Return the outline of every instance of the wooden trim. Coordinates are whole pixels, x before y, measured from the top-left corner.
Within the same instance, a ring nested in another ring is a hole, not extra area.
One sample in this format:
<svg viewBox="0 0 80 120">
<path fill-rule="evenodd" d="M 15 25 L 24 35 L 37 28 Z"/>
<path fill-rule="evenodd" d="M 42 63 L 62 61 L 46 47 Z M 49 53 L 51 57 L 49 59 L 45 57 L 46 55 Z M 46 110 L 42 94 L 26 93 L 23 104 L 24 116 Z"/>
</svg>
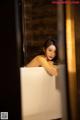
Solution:
<svg viewBox="0 0 80 120">
<path fill-rule="evenodd" d="M 77 97 L 77 93 L 76 89 L 77 91 L 76 82 L 77 84 L 76 79 L 76 60 L 75 45 L 75 35 L 74 20 L 74 16 L 72 12 L 73 12 L 71 7 L 73 7 L 69 4 L 67 4 L 66 7 L 66 41 L 67 55 L 67 59 L 68 73 L 68 78 L 69 82 L 68 80 L 69 86 L 68 84 L 69 88 L 69 92 L 70 104 L 71 114 L 72 120 L 77 120 L 76 115 L 77 117 L 76 113 L 77 109 L 76 110 L 77 104 L 77 99 L 76 101 Z"/>
</svg>

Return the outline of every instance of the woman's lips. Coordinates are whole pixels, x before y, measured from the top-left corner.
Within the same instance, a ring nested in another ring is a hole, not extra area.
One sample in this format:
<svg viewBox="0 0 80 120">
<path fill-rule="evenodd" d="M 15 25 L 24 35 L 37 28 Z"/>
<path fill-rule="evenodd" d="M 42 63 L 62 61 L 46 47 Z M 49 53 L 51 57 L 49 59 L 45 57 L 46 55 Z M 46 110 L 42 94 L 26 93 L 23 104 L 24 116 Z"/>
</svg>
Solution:
<svg viewBox="0 0 80 120">
<path fill-rule="evenodd" d="M 53 59 L 53 57 L 49 56 L 50 59 Z"/>
</svg>

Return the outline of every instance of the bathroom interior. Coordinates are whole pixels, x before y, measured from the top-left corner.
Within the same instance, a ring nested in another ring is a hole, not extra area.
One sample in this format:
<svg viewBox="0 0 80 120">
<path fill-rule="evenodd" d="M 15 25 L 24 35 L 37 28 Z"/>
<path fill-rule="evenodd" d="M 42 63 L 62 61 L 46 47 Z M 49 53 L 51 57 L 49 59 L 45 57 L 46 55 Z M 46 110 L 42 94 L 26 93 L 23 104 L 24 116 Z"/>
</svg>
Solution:
<svg viewBox="0 0 80 120">
<path fill-rule="evenodd" d="M 80 26 L 80 6 L 79 2 L 75 0 L 69 0 L 69 4 L 53 4 L 52 0 L 10 0 L 6 1 L 1 1 L 0 5 L 0 33 L 1 43 L 0 50 L 1 54 L 0 63 L 1 74 L 0 79 L 0 110 L 9 113 L 9 119 L 14 120 L 58 120 L 80 120 Z M 59 69 L 59 73 L 58 77 L 52 77 L 47 74 L 42 67 L 38 67 L 30 68 L 24 67 L 26 63 L 27 63 L 32 59 L 34 55 L 38 54 L 41 47 L 43 43 L 47 38 L 55 38 L 57 43 L 58 50 L 58 54 L 57 58 L 58 60 L 57 65 Z M 73 5 L 71 1 L 76 2 Z M 64 1 L 60 0 L 58 1 Z"/>
<path fill-rule="evenodd" d="M 77 12 L 73 13 L 73 11 L 77 8 L 73 6 L 64 5 L 58 4 L 52 4 L 52 0 L 38 0 L 40 1 L 34 0 L 22 0 L 22 28 L 22 35 L 23 39 L 22 44 L 22 54 L 23 54 L 21 67 L 20 67 L 21 87 L 21 98 L 22 104 L 21 102 L 22 108 L 22 120 L 68 120 L 68 116 L 71 114 L 67 112 L 71 110 L 71 113 L 72 120 L 76 120 L 76 113 L 73 111 L 76 111 L 75 104 L 76 104 L 76 100 L 74 98 L 74 102 L 72 99 L 76 96 L 72 94 L 74 90 L 76 93 L 75 74 L 71 77 L 70 78 L 71 75 L 69 69 L 70 69 L 68 65 L 66 64 L 69 64 L 69 59 L 68 59 L 70 48 L 68 50 L 69 44 L 68 39 L 70 39 L 69 35 L 70 33 L 74 35 L 74 31 L 77 35 L 76 31 L 77 27 L 76 20 L 77 18 L 73 19 L 74 13 L 76 16 Z M 59 67 L 59 73 L 58 77 L 52 76 L 54 77 L 51 77 L 44 72 L 43 68 L 38 68 L 32 67 L 34 68 L 28 68 L 24 67 L 33 57 L 33 56 L 37 55 L 40 51 L 39 51 L 44 42 L 47 38 L 52 38 L 56 39 L 58 48 L 58 57 L 57 55 L 58 62 L 57 66 Z M 75 53 L 73 47 L 72 48 L 73 53 L 74 51 L 73 60 L 73 72 L 75 73 Z M 73 90 L 69 90 L 72 89 L 70 85 L 71 83 L 72 78 L 74 82 L 72 84 L 74 86 Z M 72 43 L 74 47 L 73 37 L 72 38 L 71 37 Z M 75 31 L 71 29 L 75 26 Z M 73 21 L 75 21 L 75 25 L 74 24 L 73 26 Z M 68 78 L 67 75 L 68 75 L 70 77 Z M 69 32 L 69 34 L 68 35 L 68 30 Z M 76 35 L 75 38 L 77 39 Z M 68 83 L 68 79 L 69 79 L 69 82 Z M 78 19 L 79 21 L 79 16 Z M 74 80 L 73 78 L 74 75 Z M 71 106 L 68 105 L 70 104 Z"/>
</svg>

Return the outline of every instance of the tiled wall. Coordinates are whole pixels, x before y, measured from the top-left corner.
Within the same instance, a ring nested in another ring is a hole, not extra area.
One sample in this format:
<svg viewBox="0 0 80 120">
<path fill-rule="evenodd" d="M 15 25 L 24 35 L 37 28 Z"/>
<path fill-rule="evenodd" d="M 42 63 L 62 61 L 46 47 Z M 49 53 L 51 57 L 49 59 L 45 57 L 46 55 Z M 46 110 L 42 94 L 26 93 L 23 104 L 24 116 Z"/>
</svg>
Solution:
<svg viewBox="0 0 80 120">
<path fill-rule="evenodd" d="M 23 26 L 24 42 L 24 51 L 25 61 L 28 61 L 28 57 L 33 56 L 36 52 L 37 50 L 37 54 L 39 52 L 42 46 L 42 45 L 47 38 L 48 40 L 48 37 L 57 38 L 57 7 L 56 5 L 52 5 L 48 0 L 24 0 L 23 5 L 23 24 L 24 22 Z"/>
</svg>

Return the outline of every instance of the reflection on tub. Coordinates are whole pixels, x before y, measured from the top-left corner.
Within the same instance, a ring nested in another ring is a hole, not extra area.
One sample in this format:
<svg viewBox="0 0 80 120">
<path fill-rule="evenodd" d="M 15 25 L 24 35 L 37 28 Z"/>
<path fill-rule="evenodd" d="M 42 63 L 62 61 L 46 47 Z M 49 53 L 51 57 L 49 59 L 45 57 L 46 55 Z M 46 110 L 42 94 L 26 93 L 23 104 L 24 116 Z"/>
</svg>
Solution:
<svg viewBox="0 0 80 120">
<path fill-rule="evenodd" d="M 22 102 L 22 117 L 23 119 L 21 120 L 48 120 L 53 119 L 60 118 L 62 117 L 61 106 L 61 98 L 59 89 L 56 88 L 56 82 L 57 80 L 55 76 L 51 76 L 45 71 L 43 67 L 33 67 L 28 68 L 24 67 L 25 68 L 20 68 L 21 82 L 21 86 Z"/>
</svg>

